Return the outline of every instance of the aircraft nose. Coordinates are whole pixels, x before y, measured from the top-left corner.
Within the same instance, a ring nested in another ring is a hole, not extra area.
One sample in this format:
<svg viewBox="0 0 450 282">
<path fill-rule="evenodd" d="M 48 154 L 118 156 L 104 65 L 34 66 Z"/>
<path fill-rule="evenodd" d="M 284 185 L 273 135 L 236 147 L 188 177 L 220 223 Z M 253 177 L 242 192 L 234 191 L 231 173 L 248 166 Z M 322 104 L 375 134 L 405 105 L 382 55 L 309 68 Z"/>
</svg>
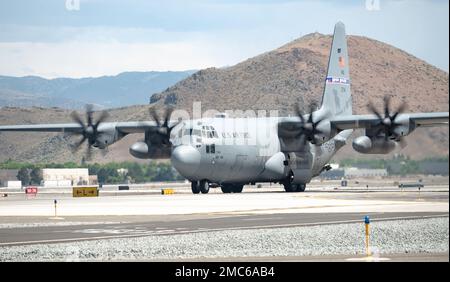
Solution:
<svg viewBox="0 0 450 282">
<path fill-rule="evenodd" d="M 173 150 L 171 158 L 172 164 L 178 171 L 181 174 L 186 177 L 193 176 L 198 169 L 200 165 L 201 155 L 197 150 L 190 146 L 183 145 L 177 147 Z"/>
</svg>

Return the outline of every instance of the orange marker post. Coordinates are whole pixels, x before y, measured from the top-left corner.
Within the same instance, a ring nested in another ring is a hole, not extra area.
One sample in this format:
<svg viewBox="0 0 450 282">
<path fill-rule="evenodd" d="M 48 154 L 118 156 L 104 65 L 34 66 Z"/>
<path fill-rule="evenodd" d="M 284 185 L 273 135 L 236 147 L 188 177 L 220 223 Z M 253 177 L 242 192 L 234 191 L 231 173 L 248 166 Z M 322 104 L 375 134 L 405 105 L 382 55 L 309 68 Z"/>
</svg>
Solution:
<svg viewBox="0 0 450 282">
<path fill-rule="evenodd" d="M 368 257 L 371 256 L 370 249 L 369 241 L 370 237 L 370 220 L 369 216 L 365 216 L 364 220 L 365 226 L 365 240 L 366 254 Z"/>
</svg>

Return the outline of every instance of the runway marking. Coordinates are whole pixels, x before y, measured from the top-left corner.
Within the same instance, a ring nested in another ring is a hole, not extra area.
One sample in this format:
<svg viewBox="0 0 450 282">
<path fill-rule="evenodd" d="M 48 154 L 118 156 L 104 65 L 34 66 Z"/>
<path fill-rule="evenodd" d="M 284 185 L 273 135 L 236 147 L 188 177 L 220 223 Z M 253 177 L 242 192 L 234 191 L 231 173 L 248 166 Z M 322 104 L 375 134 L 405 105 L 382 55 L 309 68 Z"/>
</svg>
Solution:
<svg viewBox="0 0 450 282">
<path fill-rule="evenodd" d="M 414 205 L 423 204 L 421 205 L 436 203 L 440 204 L 441 202 L 426 202 L 419 203 L 415 201 L 387 201 L 383 203 L 362 204 L 360 205 L 349 204 L 333 205 L 320 205 L 300 206 L 296 206 L 285 208 L 258 209 L 244 210 L 238 210 L 226 212 L 219 212 L 217 213 L 240 214 L 251 214 L 255 212 L 268 212 L 288 210 L 300 210 L 328 208 L 336 208 L 355 207 L 359 207 L 363 206 L 366 207 L 370 206 L 371 207 L 386 206 L 409 205 Z M 353 201 L 351 200 L 340 200 L 341 201 Z M 376 199 L 371 202 L 378 202 Z"/>
<path fill-rule="evenodd" d="M 169 232 L 167 233 L 175 232 L 175 230 L 168 229 L 166 230 L 160 230 L 155 232 L 158 233 L 166 233 Z"/>
<path fill-rule="evenodd" d="M 217 228 L 213 229 L 199 228 L 196 230 L 188 230 L 176 232 L 168 232 L 161 229 L 161 233 L 149 231 L 152 234 L 135 234 L 113 235 L 108 236 L 86 237 L 77 238 L 57 239 L 42 240 L 30 241 L 14 242 L 0 243 L 0 246 L 27 245 L 35 244 L 64 243 L 80 241 L 86 241 L 108 239 L 133 238 L 160 235 L 173 235 L 191 233 L 209 232 L 231 230 L 245 230 L 260 229 L 275 228 L 298 227 L 311 226 L 335 224 L 360 223 L 360 219 L 356 220 L 348 220 L 338 221 L 320 222 L 304 223 L 282 224 L 277 225 L 247 226 L 224 228 Z M 447 215 L 414 216 L 396 217 L 388 218 L 390 217 L 373 219 L 372 222 L 380 221 L 399 220 L 434 218 L 449 217 L 448 213 Z"/>
<path fill-rule="evenodd" d="M 243 218 L 240 220 L 245 221 L 259 221 L 268 220 L 272 220 L 277 219 L 275 220 L 282 219 L 281 217 L 266 217 L 264 218 Z"/>
</svg>

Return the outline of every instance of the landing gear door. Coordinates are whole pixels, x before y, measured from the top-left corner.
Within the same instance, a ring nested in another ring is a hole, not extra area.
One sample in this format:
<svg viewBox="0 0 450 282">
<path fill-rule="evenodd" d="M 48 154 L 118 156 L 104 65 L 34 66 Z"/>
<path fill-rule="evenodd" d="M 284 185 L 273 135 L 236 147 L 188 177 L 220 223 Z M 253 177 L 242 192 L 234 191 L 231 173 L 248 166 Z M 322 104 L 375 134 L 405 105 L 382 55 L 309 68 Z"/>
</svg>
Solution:
<svg viewBox="0 0 450 282">
<path fill-rule="evenodd" d="M 235 160 L 232 167 L 231 166 L 230 174 L 230 178 L 239 178 L 241 175 L 245 170 L 244 168 L 246 164 L 248 161 L 248 156 L 246 155 L 236 155 Z"/>
<path fill-rule="evenodd" d="M 293 183 L 307 183 L 311 180 L 312 176 L 313 159 L 314 157 L 311 152 L 302 152 L 300 153 L 289 153 L 289 165 L 293 173 Z"/>
</svg>

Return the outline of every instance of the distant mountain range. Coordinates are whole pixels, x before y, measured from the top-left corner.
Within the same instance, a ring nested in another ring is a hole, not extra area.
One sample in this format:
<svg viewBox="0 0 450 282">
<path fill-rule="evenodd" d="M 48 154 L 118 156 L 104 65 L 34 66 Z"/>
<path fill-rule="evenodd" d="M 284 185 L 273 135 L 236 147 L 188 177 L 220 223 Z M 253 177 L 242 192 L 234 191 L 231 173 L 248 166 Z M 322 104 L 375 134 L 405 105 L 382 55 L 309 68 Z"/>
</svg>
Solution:
<svg viewBox="0 0 450 282">
<path fill-rule="evenodd" d="M 105 76 L 94 78 L 82 78 L 78 79 L 66 78 L 47 79 L 34 76 L 18 77 L 0 76 L 0 107 L 8 106 L 13 107 L 56 107 L 68 109 L 78 109 L 83 107 L 88 103 L 93 104 L 101 108 L 110 108 L 128 106 L 136 104 L 148 104 L 151 95 L 162 91 L 193 74 L 196 71 L 176 71 L 158 72 L 154 71 L 146 72 L 127 72 L 121 73 L 115 76 Z"/>
</svg>

